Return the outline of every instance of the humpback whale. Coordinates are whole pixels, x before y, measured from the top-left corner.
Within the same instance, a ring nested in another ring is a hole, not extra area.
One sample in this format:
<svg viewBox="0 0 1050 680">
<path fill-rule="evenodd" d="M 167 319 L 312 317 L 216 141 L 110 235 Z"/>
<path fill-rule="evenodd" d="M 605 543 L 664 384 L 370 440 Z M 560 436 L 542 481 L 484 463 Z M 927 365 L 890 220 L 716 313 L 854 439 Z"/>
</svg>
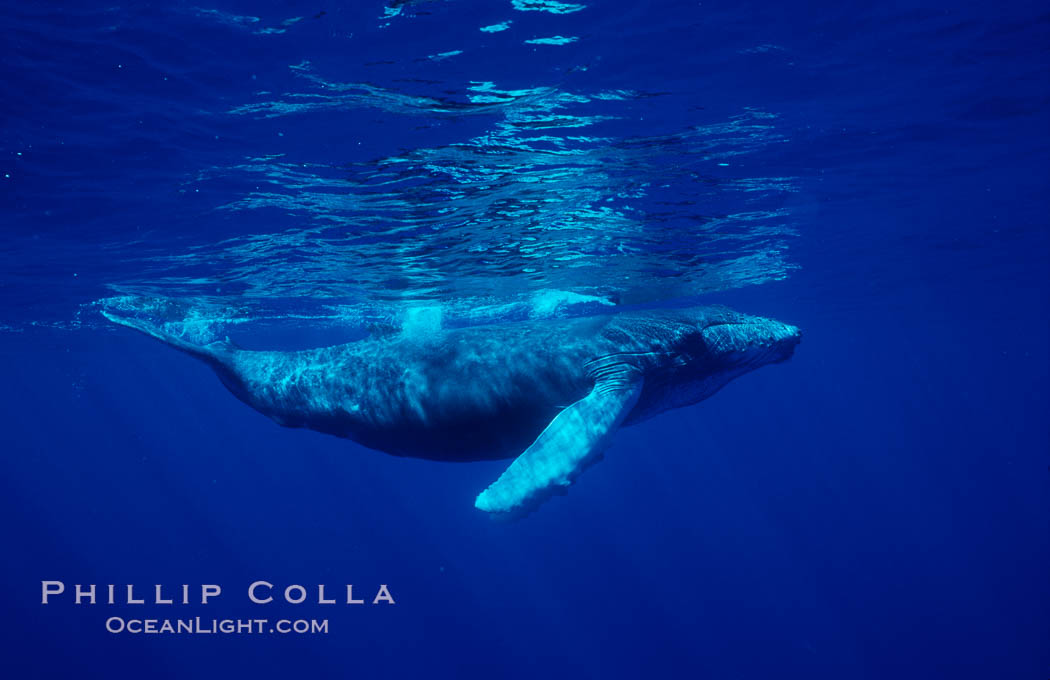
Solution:
<svg viewBox="0 0 1050 680">
<path fill-rule="evenodd" d="M 449 461 L 515 458 L 498 479 L 476 497 L 475 507 L 497 516 L 519 516 L 533 510 L 554 494 L 564 493 L 581 472 L 600 459 L 617 429 L 706 399 L 735 378 L 761 366 L 789 359 L 802 336 L 798 327 L 718 307 L 697 307 L 681 309 L 644 310 L 569 319 L 504 323 L 413 334 L 393 334 L 304 351 L 255 351 L 242 349 L 227 340 L 201 344 L 184 339 L 163 323 L 111 310 L 102 311 L 108 320 L 143 332 L 208 363 L 235 397 L 284 426 L 310 429 L 353 440 L 363 446 L 395 455 Z"/>
</svg>

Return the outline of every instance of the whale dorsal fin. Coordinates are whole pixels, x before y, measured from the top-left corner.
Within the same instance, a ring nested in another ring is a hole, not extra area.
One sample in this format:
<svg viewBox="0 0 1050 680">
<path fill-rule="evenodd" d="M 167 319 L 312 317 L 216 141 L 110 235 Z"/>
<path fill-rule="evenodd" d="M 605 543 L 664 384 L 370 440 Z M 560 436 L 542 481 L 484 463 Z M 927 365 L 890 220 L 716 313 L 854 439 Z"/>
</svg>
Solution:
<svg viewBox="0 0 1050 680">
<path fill-rule="evenodd" d="M 516 458 L 498 479 L 477 497 L 475 506 L 484 511 L 503 516 L 520 516 L 536 508 L 555 493 L 562 493 L 588 467 L 597 461 L 609 444 L 612 435 L 630 412 L 642 391 L 643 379 L 639 376 L 618 375 L 598 381 L 588 395 L 561 411 L 544 430 L 532 445 Z"/>
</svg>

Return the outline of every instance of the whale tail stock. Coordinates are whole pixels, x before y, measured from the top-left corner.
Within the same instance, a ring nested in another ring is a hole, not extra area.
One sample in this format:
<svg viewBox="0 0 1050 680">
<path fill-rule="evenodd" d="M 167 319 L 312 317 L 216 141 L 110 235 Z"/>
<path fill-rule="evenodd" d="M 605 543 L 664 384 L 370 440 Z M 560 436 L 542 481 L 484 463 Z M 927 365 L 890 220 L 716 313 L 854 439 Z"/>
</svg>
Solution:
<svg viewBox="0 0 1050 680">
<path fill-rule="evenodd" d="M 123 315 L 112 310 L 102 310 L 102 315 L 111 322 L 131 328 L 204 361 L 215 368 L 223 369 L 228 368 L 228 361 L 237 348 L 227 337 L 223 340 L 206 343 L 197 343 L 169 330 L 166 323 Z"/>
</svg>

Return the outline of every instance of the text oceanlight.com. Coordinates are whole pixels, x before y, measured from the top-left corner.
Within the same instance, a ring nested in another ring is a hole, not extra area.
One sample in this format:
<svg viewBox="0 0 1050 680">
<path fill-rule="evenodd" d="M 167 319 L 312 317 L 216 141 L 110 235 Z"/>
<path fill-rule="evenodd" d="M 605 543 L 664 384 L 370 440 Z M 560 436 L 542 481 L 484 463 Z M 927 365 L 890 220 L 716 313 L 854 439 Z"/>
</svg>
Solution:
<svg viewBox="0 0 1050 680">
<path fill-rule="evenodd" d="M 325 634 L 329 633 L 328 620 L 304 619 L 289 620 L 281 619 L 274 621 L 267 619 L 204 619 L 197 617 L 182 619 L 127 619 L 120 617 L 109 617 L 104 624 L 108 633 L 152 634 Z"/>
</svg>

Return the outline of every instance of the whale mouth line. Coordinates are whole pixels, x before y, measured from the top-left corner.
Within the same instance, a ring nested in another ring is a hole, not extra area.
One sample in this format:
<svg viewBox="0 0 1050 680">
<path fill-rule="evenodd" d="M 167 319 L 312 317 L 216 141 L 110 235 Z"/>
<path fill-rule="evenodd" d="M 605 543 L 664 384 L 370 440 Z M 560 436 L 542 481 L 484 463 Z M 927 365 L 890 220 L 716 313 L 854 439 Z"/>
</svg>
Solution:
<svg viewBox="0 0 1050 680">
<path fill-rule="evenodd" d="M 703 327 L 701 331 L 708 331 L 708 330 L 724 326 L 754 325 L 744 321 L 727 321 L 723 322 L 719 322 L 710 324 Z"/>
<path fill-rule="evenodd" d="M 709 331 L 723 327 L 745 326 L 756 327 L 767 326 L 759 322 L 743 320 L 745 321 L 721 321 L 704 326 L 701 330 L 702 333 L 706 333 Z M 781 324 L 776 330 L 784 330 L 791 329 L 787 336 L 801 339 L 801 331 L 797 327 Z"/>
</svg>

